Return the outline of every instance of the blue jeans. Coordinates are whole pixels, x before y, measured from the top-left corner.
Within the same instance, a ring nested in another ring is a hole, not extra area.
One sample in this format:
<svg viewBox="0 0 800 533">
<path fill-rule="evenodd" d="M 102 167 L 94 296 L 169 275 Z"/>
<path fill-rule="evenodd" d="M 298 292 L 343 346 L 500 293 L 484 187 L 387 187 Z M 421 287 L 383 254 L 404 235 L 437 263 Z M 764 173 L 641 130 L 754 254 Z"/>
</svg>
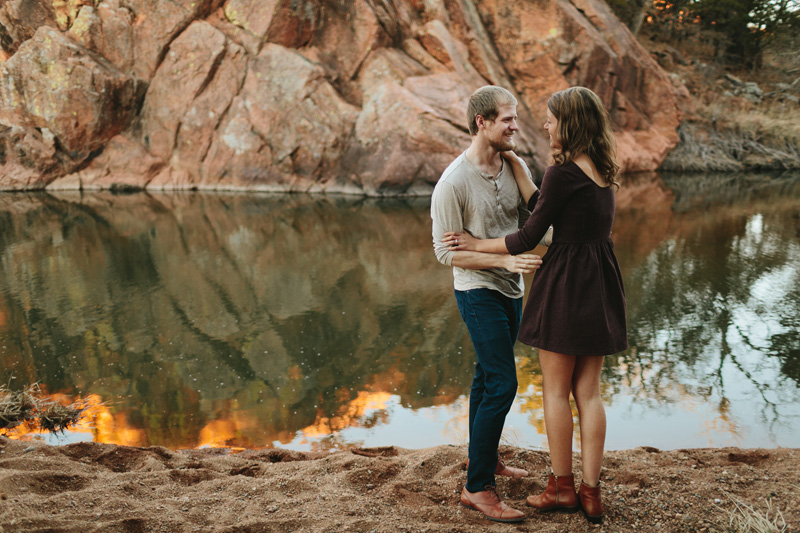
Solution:
<svg viewBox="0 0 800 533">
<path fill-rule="evenodd" d="M 517 383 L 514 349 L 521 318 L 522 298 L 512 299 L 492 289 L 474 289 L 466 291 L 455 291 L 458 307 L 462 317 L 467 326 L 477 357 L 476 369 L 470 394 L 469 419 L 469 464 L 466 487 L 469 492 L 483 491 L 487 485 L 496 487 L 494 475 L 498 459 L 497 451 L 505 419 L 516 395 Z"/>
</svg>

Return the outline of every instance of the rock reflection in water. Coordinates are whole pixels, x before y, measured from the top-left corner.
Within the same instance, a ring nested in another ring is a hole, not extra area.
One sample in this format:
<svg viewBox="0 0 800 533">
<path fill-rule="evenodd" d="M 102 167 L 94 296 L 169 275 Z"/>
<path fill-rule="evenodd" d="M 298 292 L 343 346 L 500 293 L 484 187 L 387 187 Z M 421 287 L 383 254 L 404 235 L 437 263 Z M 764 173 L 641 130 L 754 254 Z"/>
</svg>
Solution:
<svg viewBox="0 0 800 533">
<path fill-rule="evenodd" d="M 23 383 L 39 381 L 50 391 L 93 393 L 112 400 L 112 411 L 126 414 L 128 424 L 146 430 L 146 443 L 178 447 L 216 443 L 251 447 L 291 441 L 298 430 L 308 427 L 328 431 L 367 421 L 359 419 L 373 394 L 395 394 L 403 406 L 414 408 L 452 402 L 468 388 L 472 363 L 461 348 L 468 341 L 448 292 L 450 272 L 436 262 L 431 250 L 427 207 L 413 208 L 403 201 L 341 201 L 300 196 L 264 197 L 238 195 L 8 196 L 0 198 L 2 291 L 0 295 L 2 379 Z"/>
<path fill-rule="evenodd" d="M 97 419 L 94 439 L 127 444 L 184 447 L 223 445 L 254 447 L 278 444 L 319 448 L 347 444 L 422 446 L 466 441 L 466 403 L 475 355 L 454 303 L 451 273 L 436 262 L 431 249 L 428 200 L 365 200 L 327 197 L 183 194 L 169 195 L 0 195 L 0 380 L 21 384 L 39 381 L 46 390 L 74 395 L 95 394 L 107 402 Z M 800 263 L 800 179 L 796 176 L 650 176 L 630 178 L 618 195 L 618 212 L 613 235 L 628 294 L 630 350 L 608 358 L 602 384 L 609 418 L 608 448 L 625 448 L 646 444 L 667 448 L 711 445 L 800 446 L 800 281 L 795 266 Z M 506 442 L 527 446 L 545 445 L 539 365 L 535 350 L 518 344 L 520 393 L 507 422 Z"/>
</svg>

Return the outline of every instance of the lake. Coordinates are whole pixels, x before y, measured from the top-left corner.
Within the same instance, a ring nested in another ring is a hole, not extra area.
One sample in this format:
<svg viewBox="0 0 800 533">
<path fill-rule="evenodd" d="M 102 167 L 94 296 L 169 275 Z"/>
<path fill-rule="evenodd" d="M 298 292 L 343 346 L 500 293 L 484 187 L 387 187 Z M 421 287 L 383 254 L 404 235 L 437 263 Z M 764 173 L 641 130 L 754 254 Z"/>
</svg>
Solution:
<svg viewBox="0 0 800 533">
<path fill-rule="evenodd" d="M 222 193 L 127 194 L 75 193 L 0 194 L 0 382 L 13 390 L 35 383 L 60 402 L 83 401 L 88 406 L 82 423 L 58 436 L 15 429 L 13 437 L 42 439 L 57 444 L 88 440 L 138 446 L 159 445 L 174 449 L 214 446 L 316 450 L 392 445 L 409 448 L 467 443 L 468 396 L 475 354 L 454 302 L 451 271 L 436 261 L 431 247 L 429 198 L 391 199 Z M 646 445 L 666 449 L 693 447 L 800 447 L 800 174 L 772 173 L 737 175 L 646 175 L 629 177 L 619 194 L 613 237 L 627 292 L 630 349 L 606 358 L 601 384 L 608 417 L 607 449 L 623 449 Z M 520 447 L 546 448 L 537 350 L 518 343 L 516 351 L 520 386 L 502 441 Z"/>
</svg>

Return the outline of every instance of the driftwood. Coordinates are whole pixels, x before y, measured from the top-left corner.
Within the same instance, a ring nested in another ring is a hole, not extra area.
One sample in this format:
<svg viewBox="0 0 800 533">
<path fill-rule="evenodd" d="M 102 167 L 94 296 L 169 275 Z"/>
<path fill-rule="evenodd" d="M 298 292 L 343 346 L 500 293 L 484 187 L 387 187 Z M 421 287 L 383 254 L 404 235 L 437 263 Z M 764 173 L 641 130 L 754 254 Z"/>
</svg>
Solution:
<svg viewBox="0 0 800 533">
<path fill-rule="evenodd" d="M 62 432 L 78 422 L 87 406 L 80 401 L 70 405 L 64 405 L 44 397 L 38 384 L 34 384 L 22 390 L 12 391 L 4 386 L 0 386 L 0 429 L 11 429 L 20 425 L 27 424 L 33 428 L 37 428 L 54 433 Z"/>
</svg>

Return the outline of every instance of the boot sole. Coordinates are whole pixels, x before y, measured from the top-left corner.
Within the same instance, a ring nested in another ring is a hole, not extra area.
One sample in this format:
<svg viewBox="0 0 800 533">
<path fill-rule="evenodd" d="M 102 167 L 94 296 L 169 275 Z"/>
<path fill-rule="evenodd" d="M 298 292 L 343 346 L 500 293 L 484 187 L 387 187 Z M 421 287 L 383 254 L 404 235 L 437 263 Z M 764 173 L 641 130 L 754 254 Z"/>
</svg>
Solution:
<svg viewBox="0 0 800 533">
<path fill-rule="evenodd" d="M 545 508 L 536 507 L 526 500 L 526 505 L 538 511 L 543 513 L 558 512 L 562 512 L 571 514 L 576 512 L 582 510 L 580 504 L 577 504 L 573 506 L 556 505 L 551 507 Z"/>
<path fill-rule="evenodd" d="M 542 513 L 562 512 L 563 513 L 574 514 L 580 510 L 580 506 L 572 507 L 555 507 L 543 509 L 527 504 L 530 507 Z"/>
<path fill-rule="evenodd" d="M 524 521 L 526 519 L 526 515 L 519 518 L 501 519 L 503 518 L 494 518 L 490 516 L 475 508 L 461 502 L 461 505 L 466 508 L 477 512 L 483 515 L 487 519 L 497 522 L 506 523 L 515 523 Z"/>
<path fill-rule="evenodd" d="M 587 514 L 584 510 L 583 514 L 590 523 L 597 524 L 601 524 L 603 520 L 603 515 L 591 515 Z"/>
</svg>

